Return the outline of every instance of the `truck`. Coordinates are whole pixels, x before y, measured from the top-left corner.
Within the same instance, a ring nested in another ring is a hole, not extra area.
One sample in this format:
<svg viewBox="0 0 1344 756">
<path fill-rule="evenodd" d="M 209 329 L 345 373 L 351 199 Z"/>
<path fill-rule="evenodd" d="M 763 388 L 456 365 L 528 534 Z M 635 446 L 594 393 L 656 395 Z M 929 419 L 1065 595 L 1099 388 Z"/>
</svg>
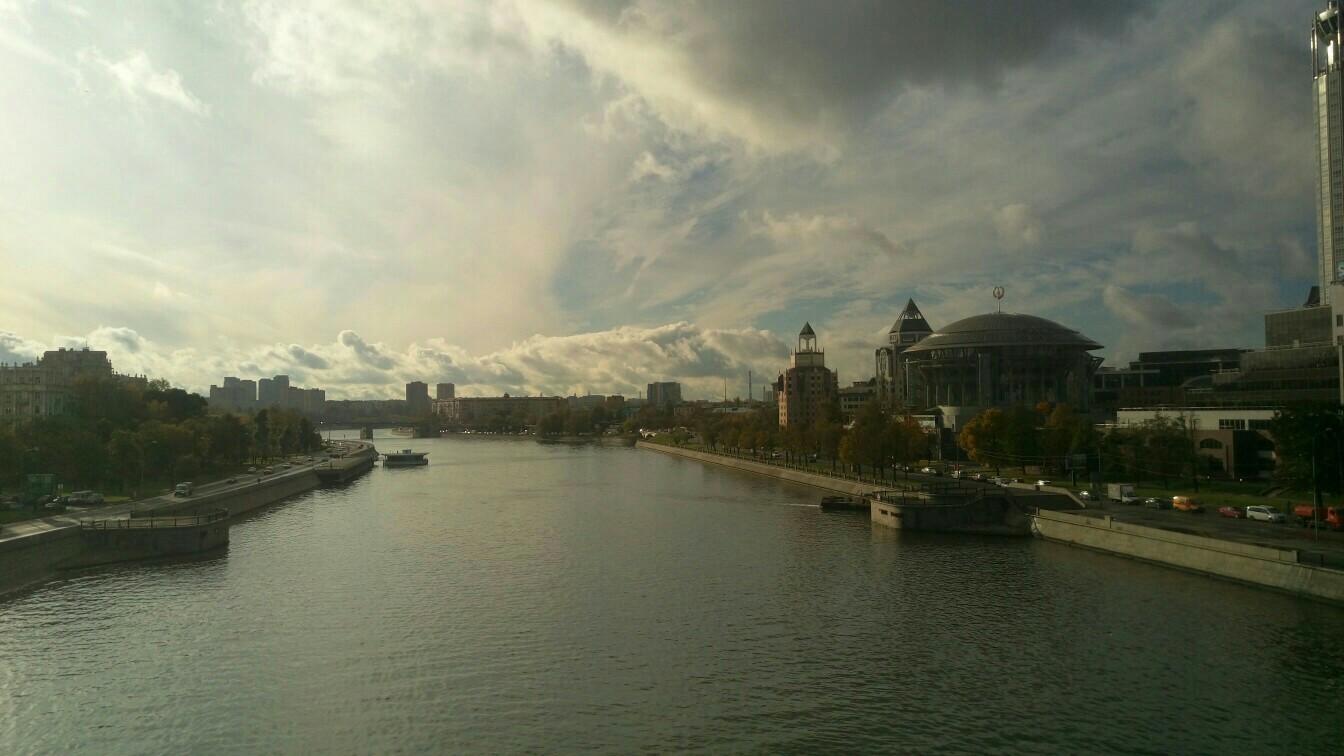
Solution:
<svg viewBox="0 0 1344 756">
<path fill-rule="evenodd" d="M 176 485 L 174 491 L 174 497 L 184 497 L 192 495 L 194 488 L 194 484 L 191 482 L 184 482 Z"/>
<path fill-rule="evenodd" d="M 1316 524 L 1323 528 L 1328 528 L 1334 530 L 1344 530 L 1344 507 L 1314 507 L 1309 504 L 1295 506 L 1292 511 L 1293 521 L 1303 527 L 1311 527 Z"/>
<path fill-rule="evenodd" d="M 1133 484 L 1127 483 L 1112 483 L 1107 485 L 1107 497 L 1109 501 L 1127 504 L 1138 504 L 1141 500 L 1135 493 Z"/>
</svg>

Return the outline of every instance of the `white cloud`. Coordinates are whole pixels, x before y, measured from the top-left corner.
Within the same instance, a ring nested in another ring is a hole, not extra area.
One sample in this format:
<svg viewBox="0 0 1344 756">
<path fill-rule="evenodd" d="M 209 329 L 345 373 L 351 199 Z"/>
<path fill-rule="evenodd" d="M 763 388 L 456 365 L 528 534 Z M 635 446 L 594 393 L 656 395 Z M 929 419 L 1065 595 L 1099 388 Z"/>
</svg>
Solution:
<svg viewBox="0 0 1344 756">
<path fill-rule="evenodd" d="M 650 328 L 622 327 L 608 331 L 562 336 L 536 335 L 501 350 L 476 355 L 438 338 L 397 351 L 384 343 L 368 341 L 352 330 L 342 331 L 333 342 L 307 345 L 280 344 L 258 347 L 224 347 L 207 353 L 197 349 L 172 349 L 125 327 L 99 327 L 83 337 L 59 336 L 49 346 L 0 330 L 0 362 L 32 361 L 48 348 L 85 346 L 107 351 L 116 371 L 167 379 L 174 385 L 205 394 L 210 384 L 219 384 L 226 375 L 253 379 L 287 373 L 296 385 L 326 389 L 329 398 L 398 398 L 404 395 L 404 384 L 414 380 L 457 383 L 458 396 L 497 396 L 503 393 L 560 395 L 622 393 L 632 397 L 650 381 L 682 381 L 687 397 L 719 396 L 726 378 L 734 388 L 754 369 L 759 384 L 784 365 L 788 352 L 786 344 L 769 332 L 750 329 L 704 329 L 685 322 Z"/>
<path fill-rule="evenodd" d="M 994 212 L 993 222 L 1000 239 L 1013 248 L 1036 247 L 1043 241 L 1045 232 L 1043 220 L 1037 217 L 1029 205 L 1017 203 L 1003 206 Z"/>
<path fill-rule="evenodd" d="M 136 103 L 143 103 L 149 97 L 171 104 L 197 116 L 208 116 L 211 108 L 186 89 L 178 72 L 170 68 L 157 69 L 145 50 L 135 50 L 119 61 L 110 60 L 95 46 L 80 51 L 77 56 L 80 64 L 110 77 L 122 95 Z"/>
</svg>

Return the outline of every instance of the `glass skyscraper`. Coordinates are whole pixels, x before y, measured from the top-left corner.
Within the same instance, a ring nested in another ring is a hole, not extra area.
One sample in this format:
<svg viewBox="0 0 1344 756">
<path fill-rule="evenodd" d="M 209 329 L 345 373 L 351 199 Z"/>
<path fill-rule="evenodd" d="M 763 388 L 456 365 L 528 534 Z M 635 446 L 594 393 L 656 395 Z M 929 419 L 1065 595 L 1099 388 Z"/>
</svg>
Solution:
<svg viewBox="0 0 1344 756">
<path fill-rule="evenodd" d="M 1318 126 L 1318 182 L 1317 189 L 1319 280 L 1321 304 L 1330 304 L 1332 281 L 1344 280 L 1344 142 L 1344 120 L 1341 115 L 1341 65 L 1344 54 L 1344 38 L 1340 24 L 1340 3 L 1336 0 L 1330 0 L 1325 10 L 1319 13 L 1312 23 L 1311 46 L 1313 59 L 1315 112 Z"/>
</svg>

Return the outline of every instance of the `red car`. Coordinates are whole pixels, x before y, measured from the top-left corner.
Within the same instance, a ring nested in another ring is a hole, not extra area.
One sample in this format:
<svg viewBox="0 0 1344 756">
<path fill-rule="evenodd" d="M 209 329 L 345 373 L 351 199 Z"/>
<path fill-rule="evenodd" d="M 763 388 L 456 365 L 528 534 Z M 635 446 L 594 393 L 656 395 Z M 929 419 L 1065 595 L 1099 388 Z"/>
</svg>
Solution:
<svg viewBox="0 0 1344 756">
<path fill-rule="evenodd" d="M 1221 506 L 1218 511 L 1221 516 L 1235 518 L 1245 518 L 1245 512 L 1242 508 L 1231 506 Z"/>
</svg>

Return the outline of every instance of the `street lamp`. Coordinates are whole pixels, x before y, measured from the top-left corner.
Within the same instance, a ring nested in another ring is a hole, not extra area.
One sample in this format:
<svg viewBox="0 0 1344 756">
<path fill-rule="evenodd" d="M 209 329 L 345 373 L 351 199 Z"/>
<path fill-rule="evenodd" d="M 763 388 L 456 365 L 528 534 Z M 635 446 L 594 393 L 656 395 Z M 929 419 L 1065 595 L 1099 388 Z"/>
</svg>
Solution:
<svg viewBox="0 0 1344 756">
<path fill-rule="evenodd" d="M 25 465 L 27 452 L 39 452 L 39 447 L 33 447 L 22 451 L 20 457 L 20 463 L 21 469 L 20 482 L 22 497 L 26 501 L 28 489 L 26 478 L 26 469 Z"/>
<path fill-rule="evenodd" d="M 1339 441 L 1337 431 L 1332 427 L 1327 426 L 1318 433 L 1314 433 L 1311 438 L 1312 458 L 1311 462 L 1312 468 L 1313 498 L 1313 531 L 1314 537 L 1319 538 L 1320 523 L 1319 518 L 1322 505 L 1322 498 L 1317 470 L 1317 439 L 1321 434 L 1328 433 L 1335 434 L 1336 444 Z"/>
</svg>

